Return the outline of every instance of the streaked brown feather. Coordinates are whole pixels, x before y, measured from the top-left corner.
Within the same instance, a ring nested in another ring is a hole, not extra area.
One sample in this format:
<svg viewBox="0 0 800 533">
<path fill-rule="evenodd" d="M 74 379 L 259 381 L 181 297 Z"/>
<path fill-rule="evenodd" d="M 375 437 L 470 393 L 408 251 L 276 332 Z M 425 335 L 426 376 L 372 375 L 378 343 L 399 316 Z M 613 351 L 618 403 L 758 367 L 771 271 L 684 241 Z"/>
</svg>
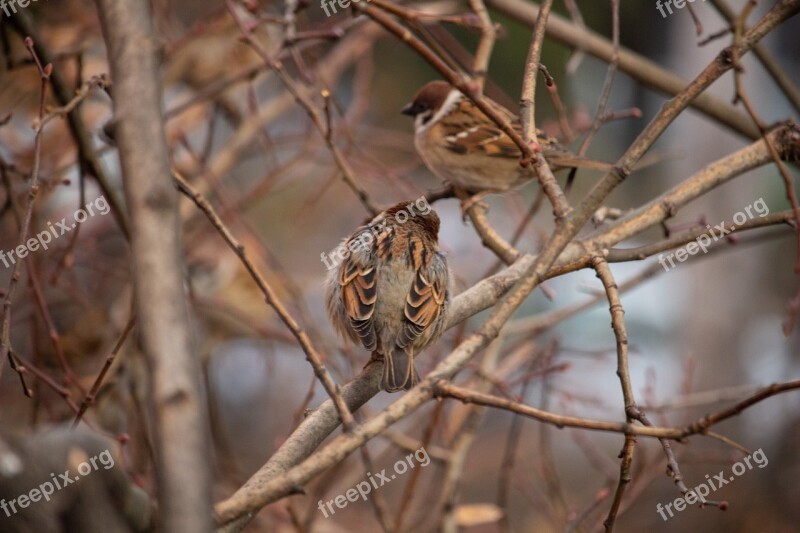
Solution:
<svg viewBox="0 0 800 533">
<path fill-rule="evenodd" d="M 406 299 L 404 314 L 407 321 L 398 337 L 397 344 L 401 347 L 405 347 L 410 344 L 428 328 L 434 324 L 439 316 L 446 298 L 446 280 L 434 279 L 429 279 L 429 275 L 426 275 L 427 265 L 417 270 L 416 275 Z"/>
<path fill-rule="evenodd" d="M 490 190 L 506 190 L 532 178 L 533 172 L 521 171 L 517 164 L 521 154 L 516 144 L 469 99 L 463 96 L 450 105 L 448 113 L 427 128 L 425 147 L 417 149 L 431 152 L 427 158 L 423 155 L 432 170 L 445 180 L 471 191 Z M 612 164 L 576 156 L 543 131 L 537 130 L 537 141 L 552 169 L 575 168 L 606 171 L 612 169 Z M 419 91 L 409 109 L 415 110 L 428 110 L 429 116 L 433 116 L 444 104 L 453 88 L 445 82 L 429 82 Z M 491 106 L 522 136 L 522 128 L 518 116 L 495 102 L 487 100 L 487 104 Z M 503 161 L 502 167 L 493 167 L 496 161 Z M 436 155 L 437 149 L 451 155 Z"/>
<path fill-rule="evenodd" d="M 384 373 L 381 383 L 381 387 L 388 392 L 396 392 L 402 390 L 408 390 L 419 382 L 419 377 L 414 367 L 413 357 L 401 349 L 393 350 L 393 353 L 384 355 Z"/>
<path fill-rule="evenodd" d="M 365 231 L 371 231 L 374 238 L 370 239 L 368 249 L 355 247 L 339 267 L 338 273 L 329 275 L 329 287 L 335 287 L 329 293 L 328 312 L 340 332 L 361 344 L 373 353 L 373 357 L 384 361 L 383 388 L 390 392 L 411 388 L 419 379 L 414 367 L 414 356 L 440 335 L 443 329 L 447 305 L 448 270 L 443 257 L 438 250 L 439 219 L 435 212 L 399 218 L 399 210 L 406 210 L 410 204 L 405 202 L 388 209 L 372 220 L 369 226 L 360 228 L 344 243 L 347 249 Z"/>
<path fill-rule="evenodd" d="M 449 113 L 446 121 L 441 121 L 432 127 L 441 130 L 436 134 L 444 140 L 448 149 L 459 154 L 468 154 L 479 152 L 491 157 L 520 158 L 520 150 L 510 137 L 486 117 L 472 101 L 466 98 L 461 98 Z M 549 152 L 569 154 L 569 152 L 554 139 L 541 130 L 537 130 L 537 140 L 544 150 Z M 522 137 L 522 128 L 518 117 L 498 104 L 489 102 L 511 125 Z"/>
</svg>

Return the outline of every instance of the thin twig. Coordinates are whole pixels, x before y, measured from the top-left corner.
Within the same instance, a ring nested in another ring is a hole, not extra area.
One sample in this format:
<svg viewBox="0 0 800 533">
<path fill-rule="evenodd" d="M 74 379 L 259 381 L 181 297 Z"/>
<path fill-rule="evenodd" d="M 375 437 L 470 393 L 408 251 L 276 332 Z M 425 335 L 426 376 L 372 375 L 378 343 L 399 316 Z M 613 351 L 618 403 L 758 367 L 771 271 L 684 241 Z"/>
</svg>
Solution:
<svg viewBox="0 0 800 533">
<path fill-rule="evenodd" d="M 28 201 L 19 235 L 17 248 L 25 248 L 32 219 L 34 204 L 40 189 L 39 180 L 42 146 L 42 130 L 36 130 L 34 144 L 34 158 L 31 173 Z M 5 292 L 2 313 L 3 321 L 0 336 L 0 376 L 1 378 L 5 361 L 11 349 L 10 327 L 12 306 L 16 290 L 20 277 L 20 270 L 26 256 L 22 256 L 15 264 L 9 283 L 8 288 Z M 45 115 L 45 99 L 48 82 L 53 69 L 52 64 L 42 65 L 35 50 L 33 40 L 29 36 L 25 40 L 25 45 L 36 64 L 40 78 L 39 117 L 40 122 Z"/>
<path fill-rule="evenodd" d="M 135 316 L 131 316 L 126 326 L 106 360 L 100 372 L 94 382 L 89 392 L 85 396 L 80 405 L 71 427 L 76 428 L 89 406 L 93 403 L 100 388 L 119 351 L 122 347 L 125 341 L 135 325 Z"/>
<path fill-rule="evenodd" d="M 800 89 L 792 80 L 768 50 L 765 45 L 758 43 L 753 48 L 754 55 L 756 56 L 792 105 L 797 113 L 800 113 Z M 711 3 L 730 25 L 730 27 L 723 30 L 724 34 L 731 32 L 734 24 L 737 19 L 737 15 L 725 0 L 711 0 Z"/>
<path fill-rule="evenodd" d="M 349 430 L 353 427 L 354 421 L 352 415 L 341 397 L 338 386 L 333 381 L 323 363 L 322 358 L 312 343 L 308 335 L 291 316 L 270 285 L 261 274 L 256 266 L 250 259 L 244 246 L 233 236 L 207 200 L 193 189 L 177 172 L 173 172 L 173 178 L 179 191 L 192 201 L 206 216 L 211 223 L 238 257 L 256 283 L 263 295 L 267 304 L 272 308 L 298 341 L 315 373 L 330 397 L 334 401 L 345 429 Z"/>
<path fill-rule="evenodd" d="M 94 177 L 108 202 L 111 208 L 111 213 L 124 237 L 129 238 L 129 224 L 125 210 L 115 187 L 113 187 L 94 149 L 94 144 L 80 113 L 80 106 L 76 106 L 67 115 L 68 124 L 73 138 L 78 148 L 80 159 L 80 169 Z M 20 36 L 32 38 L 34 50 L 40 62 L 54 64 L 56 59 L 50 53 L 45 45 L 45 40 L 40 37 L 34 25 L 32 16 L 27 10 L 19 9 L 10 18 L 10 22 Z M 62 106 L 67 106 L 74 96 L 74 90 L 62 77 L 59 71 L 55 70 L 48 77 L 54 96 Z"/>
<path fill-rule="evenodd" d="M 539 13 L 534 28 L 523 77 L 520 102 L 520 114 L 524 144 L 531 147 L 538 146 L 537 141 L 535 122 L 535 91 L 547 21 L 554 0 L 545 0 Z M 562 190 L 556 181 L 545 159 L 539 151 L 534 150 L 534 157 L 529 156 L 527 151 L 523 150 L 524 157 L 521 163 L 524 167 L 532 163 L 541 187 L 552 204 L 557 223 L 561 223 L 571 209 Z"/>
<path fill-rule="evenodd" d="M 612 327 L 616 341 L 617 361 L 617 374 L 619 378 L 622 390 L 624 411 L 627 424 L 631 424 L 637 419 L 638 409 L 635 402 L 629 367 L 627 330 L 624 319 L 624 313 L 619 294 L 619 289 L 606 259 L 598 252 L 592 260 L 592 265 L 603 285 L 608 300 Z M 626 435 L 624 444 L 620 456 L 620 476 L 610 509 L 604 524 L 606 532 L 610 533 L 613 529 L 625 489 L 632 479 L 631 468 L 636 441 L 634 435 Z"/>
<path fill-rule="evenodd" d="M 488 67 L 494 46 L 497 32 L 495 26 L 490 17 L 483 0 L 469 0 L 470 7 L 477 17 L 480 22 L 481 37 L 475 53 L 475 60 L 473 64 L 472 74 L 479 92 L 483 92 L 485 81 L 488 71 Z"/>
<path fill-rule="evenodd" d="M 583 141 L 577 153 L 579 156 L 583 156 L 588 148 L 593 137 L 605 121 L 606 115 L 606 111 L 619 61 L 620 34 L 619 23 L 619 0 L 611 0 L 612 22 L 612 43 L 613 49 L 600 97 L 598 101 L 595 117 L 591 127 Z"/>
<path fill-rule="evenodd" d="M 668 427 L 633 425 L 623 422 L 612 422 L 557 414 L 545 411 L 511 400 L 477 392 L 454 385 L 444 380 L 439 380 L 434 385 L 434 397 L 450 397 L 466 403 L 475 403 L 505 410 L 522 415 L 559 428 L 570 427 L 593 431 L 608 432 L 659 439 L 664 438 L 677 441 L 681 441 L 692 435 L 704 435 L 709 428 L 739 414 L 743 411 L 767 398 L 792 390 L 800 390 L 800 380 L 778 383 L 768 386 L 731 407 L 699 419 L 687 425 L 678 427 Z"/>
<path fill-rule="evenodd" d="M 254 36 L 251 28 L 247 27 L 237 14 L 232 0 L 226 0 L 226 5 L 230 14 L 239 27 L 242 34 L 249 45 L 259 56 L 267 67 L 277 74 L 288 91 L 305 110 L 320 133 L 324 137 L 335 162 L 341 171 L 345 182 L 353 191 L 370 214 L 374 216 L 380 212 L 379 208 L 372 204 L 368 194 L 358 183 L 350 166 L 328 133 L 331 125 L 326 126 L 306 90 L 300 88 L 296 82 L 290 78 L 283 67 L 282 62 L 273 60 Z M 323 94 L 328 90 L 323 89 Z"/>
</svg>

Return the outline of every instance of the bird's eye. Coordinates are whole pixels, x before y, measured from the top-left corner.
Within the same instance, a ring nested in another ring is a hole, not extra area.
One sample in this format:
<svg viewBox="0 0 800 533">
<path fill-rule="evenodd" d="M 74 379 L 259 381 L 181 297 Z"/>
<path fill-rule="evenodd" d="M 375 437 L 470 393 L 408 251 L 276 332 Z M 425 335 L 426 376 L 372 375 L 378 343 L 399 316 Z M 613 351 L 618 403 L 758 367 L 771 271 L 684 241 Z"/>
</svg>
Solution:
<svg viewBox="0 0 800 533">
<path fill-rule="evenodd" d="M 420 115 L 422 119 L 422 124 L 424 125 L 428 123 L 433 117 L 433 113 L 429 110 L 427 110 L 420 114 Z"/>
</svg>

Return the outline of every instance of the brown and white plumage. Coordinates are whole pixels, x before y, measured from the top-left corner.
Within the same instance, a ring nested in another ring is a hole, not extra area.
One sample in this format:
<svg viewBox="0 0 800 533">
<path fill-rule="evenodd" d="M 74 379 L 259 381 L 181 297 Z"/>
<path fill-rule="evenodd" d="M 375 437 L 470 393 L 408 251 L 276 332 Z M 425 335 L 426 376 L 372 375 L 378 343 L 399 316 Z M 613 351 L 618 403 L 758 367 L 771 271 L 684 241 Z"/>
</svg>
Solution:
<svg viewBox="0 0 800 533">
<path fill-rule="evenodd" d="M 424 215 L 418 211 L 412 216 L 397 216 L 403 211 L 408 212 L 409 203 L 400 203 L 378 215 L 368 226 L 359 227 L 344 243 L 351 252 L 338 268 L 330 270 L 327 283 L 326 301 L 329 317 L 340 334 L 360 344 L 373 354 L 373 358 L 385 361 L 381 387 L 388 392 L 411 388 L 419 379 L 414 367 L 414 356 L 440 336 L 444 328 L 449 297 L 449 274 L 446 262 L 438 247 L 439 218 L 433 210 Z M 372 236 L 367 245 L 365 235 Z"/>
<path fill-rule="evenodd" d="M 470 192 L 491 191 L 505 191 L 535 178 L 533 167 L 524 168 L 520 166 L 521 152 L 515 143 L 468 98 L 450 84 L 442 81 L 433 81 L 422 87 L 402 112 L 415 118 L 415 147 L 428 168 L 440 178 Z M 563 168 L 586 168 L 598 170 L 607 170 L 611 168 L 610 164 L 579 157 L 573 154 L 551 137 L 538 129 L 537 137 L 544 156 L 554 171 Z M 495 102 L 487 101 L 522 135 L 519 118 Z"/>
</svg>

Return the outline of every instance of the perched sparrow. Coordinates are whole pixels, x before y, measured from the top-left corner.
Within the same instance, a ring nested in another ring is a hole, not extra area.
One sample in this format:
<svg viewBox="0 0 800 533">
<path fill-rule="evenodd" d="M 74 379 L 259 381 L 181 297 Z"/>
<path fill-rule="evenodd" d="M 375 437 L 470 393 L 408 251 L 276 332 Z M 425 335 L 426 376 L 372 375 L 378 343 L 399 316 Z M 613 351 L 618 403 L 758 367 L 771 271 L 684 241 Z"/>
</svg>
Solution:
<svg viewBox="0 0 800 533">
<path fill-rule="evenodd" d="M 422 87 L 411 102 L 401 112 L 415 118 L 415 147 L 429 169 L 441 179 L 469 192 L 504 192 L 535 178 L 535 171 L 532 166 L 525 168 L 520 165 L 521 152 L 516 144 L 468 98 L 450 84 L 442 81 L 433 81 Z M 577 157 L 542 131 L 537 131 L 538 142 L 541 146 L 543 155 L 553 171 L 564 168 L 585 168 L 608 171 L 612 164 Z M 522 136 L 519 118 L 496 103 L 489 102 Z"/>
<path fill-rule="evenodd" d="M 443 331 L 449 302 L 449 274 L 446 262 L 438 247 L 439 217 L 427 205 L 427 212 L 414 211 L 413 203 L 400 203 L 375 217 L 367 226 L 360 227 L 344 242 L 349 255 L 338 268 L 331 269 L 327 282 L 326 300 L 328 315 L 341 335 L 361 344 L 372 353 L 372 360 L 384 360 L 384 373 L 380 386 L 388 392 L 409 389 L 419 381 L 414 365 L 414 356 L 439 337 Z"/>
</svg>

